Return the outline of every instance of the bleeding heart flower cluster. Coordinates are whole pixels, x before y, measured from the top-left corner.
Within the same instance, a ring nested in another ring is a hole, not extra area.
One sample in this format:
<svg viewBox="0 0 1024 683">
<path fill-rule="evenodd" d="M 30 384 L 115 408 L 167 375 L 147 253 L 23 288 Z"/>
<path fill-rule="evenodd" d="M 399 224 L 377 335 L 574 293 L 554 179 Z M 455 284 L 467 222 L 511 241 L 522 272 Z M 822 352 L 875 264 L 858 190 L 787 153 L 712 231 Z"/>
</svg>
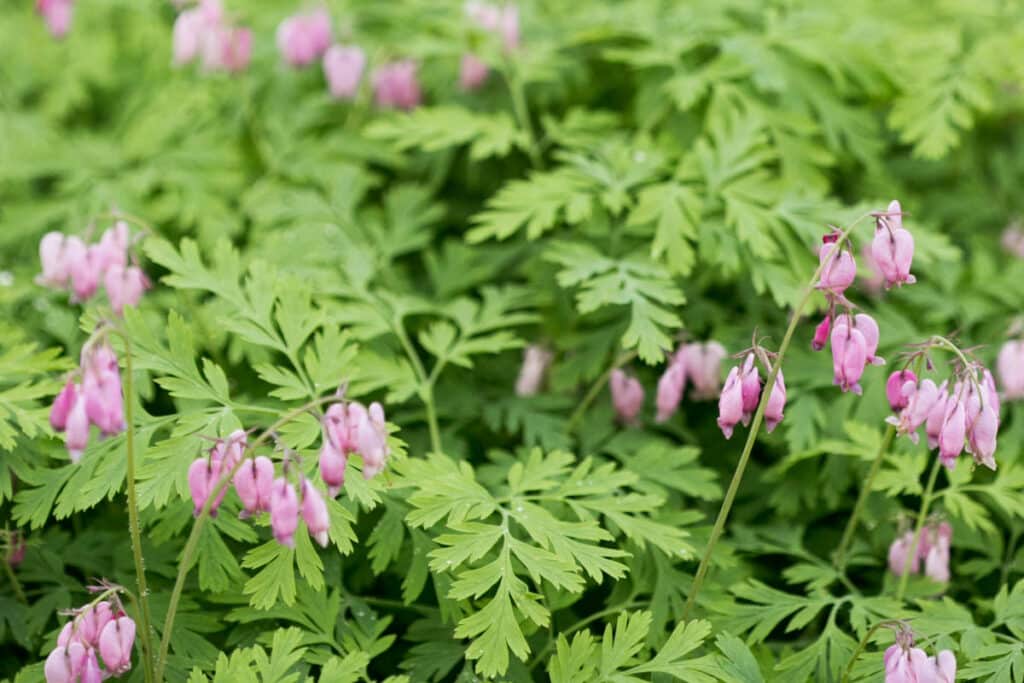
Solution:
<svg viewBox="0 0 1024 683">
<path fill-rule="evenodd" d="M 250 29 L 236 26 L 228 22 L 220 0 L 199 0 L 197 6 L 180 13 L 174 23 L 172 40 L 173 62 L 178 67 L 199 59 L 204 70 L 213 71 L 240 72 L 248 68 L 252 51 L 252 33 Z"/>
<path fill-rule="evenodd" d="M 69 378 L 52 404 L 50 415 L 50 424 L 55 431 L 65 433 L 65 442 L 72 462 L 77 463 L 88 444 L 91 424 L 97 426 L 105 437 L 125 430 L 124 407 L 118 361 L 114 352 L 104 341 L 86 344 L 82 351 L 80 368 L 77 374 L 79 379 Z"/>
<path fill-rule="evenodd" d="M 771 373 L 771 359 L 777 355 L 757 346 L 743 354 L 744 361 L 731 369 L 719 398 L 719 410 L 718 425 L 727 439 L 731 438 L 735 425 L 741 422 L 747 427 L 760 402 L 762 385 L 756 361 L 761 362 L 767 373 Z M 783 373 L 780 367 L 765 408 L 764 417 L 766 428 L 769 433 L 783 420 L 786 400 L 786 389 Z"/>
<path fill-rule="evenodd" d="M 695 400 L 709 400 L 719 397 L 721 362 L 726 356 L 726 349 L 716 341 L 686 343 L 680 346 L 670 358 L 667 368 L 659 380 L 656 400 L 657 406 L 656 420 L 663 423 L 674 415 L 684 395 L 687 381 L 694 387 L 690 397 Z"/>
<path fill-rule="evenodd" d="M 57 39 L 63 38 L 69 31 L 72 19 L 74 0 L 36 0 L 36 10 L 42 17 L 50 34 Z"/>
<path fill-rule="evenodd" d="M 891 544 L 888 553 L 888 562 L 890 570 L 898 578 L 908 571 L 912 575 L 920 573 L 922 559 L 924 563 L 924 574 L 935 582 L 946 583 L 951 579 L 949 566 L 952 535 L 952 527 L 946 522 L 933 522 L 923 527 L 913 555 L 910 554 L 914 548 L 914 531 L 907 530 L 900 534 Z"/>
<path fill-rule="evenodd" d="M 501 7 L 489 3 L 472 0 L 465 4 L 465 14 L 475 26 L 487 33 L 500 36 L 505 53 L 510 53 L 518 49 L 520 37 L 518 7 L 512 3 Z M 483 86 L 489 76 L 489 68 L 475 53 L 466 53 L 461 59 L 459 83 L 461 88 L 466 91 L 476 90 Z"/>
<path fill-rule="evenodd" d="M 46 683 L 98 683 L 111 677 L 120 676 L 131 669 L 131 656 L 136 633 L 136 623 L 125 613 L 115 595 L 114 605 L 105 599 L 75 611 L 73 619 L 64 626 L 58 637 L 57 645 L 49 654 L 43 666 Z M 105 668 L 101 670 L 100 659 Z"/>
<path fill-rule="evenodd" d="M 1007 341 L 999 351 L 996 366 L 1004 399 L 1012 401 L 1024 398 L 1024 340 L 1017 339 Z"/>
<path fill-rule="evenodd" d="M 936 656 L 930 658 L 923 649 L 913 647 L 913 633 L 902 623 L 897 631 L 896 642 L 885 651 L 883 660 L 885 672 L 885 683 L 955 683 L 957 664 L 955 657 L 950 650 L 939 651 Z"/>
<path fill-rule="evenodd" d="M 383 407 L 375 401 L 367 408 L 358 402 L 332 404 L 325 413 L 322 423 L 323 443 L 319 458 L 319 470 L 331 496 L 337 495 L 344 483 L 345 470 L 350 454 L 358 454 L 362 457 L 364 478 L 369 479 L 381 472 L 390 451 L 387 442 L 387 428 Z"/>
<path fill-rule="evenodd" d="M 524 349 L 523 360 L 515 385 L 515 391 L 516 395 L 523 397 L 536 395 L 543 385 L 547 371 L 554 357 L 553 353 L 543 346 L 536 344 L 531 344 Z"/>
<path fill-rule="evenodd" d="M 88 245 L 79 237 L 58 232 L 48 232 L 40 242 L 39 249 L 42 272 L 37 278 L 37 282 L 47 287 L 70 290 L 74 302 L 89 300 L 103 283 L 111 306 L 119 315 L 125 306 L 135 306 L 150 286 L 148 278 L 137 265 L 129 265 L 129 249 L 132 243 L 131 231 L 125 221 L 117 221 L 114 226 L 104 231 L 98 243 Z"/>
<path fill-rule="evenodd" d="M 924 424 L 930 449 L 938 447 L 940 460 L 948 469 L 953 469 L 960 454 L 965 451 L 972 455 L 975 462 L 995 471 L 996 467 L 994 456 L 997 445 L 997 434 L 1000 422 L 1000 401 L 992 375 L 987 369 L 972 361 L 967 366 L 959 365 L 951 378 L 944 380 L 938 387 L 930 377 L 919 381 L 914 372 L 906 369 L 892 373 L 887 382 L 886 391 L 891 407 L 899 414 L 887 418 L 887 422 L 896 426 L 899 434 L 908 436 L 914 443 L 918 442 L 917 430 Z M 911 360 L 926 353 L 931 344 L 926 344 L 911 356 Z"/>
</svg>

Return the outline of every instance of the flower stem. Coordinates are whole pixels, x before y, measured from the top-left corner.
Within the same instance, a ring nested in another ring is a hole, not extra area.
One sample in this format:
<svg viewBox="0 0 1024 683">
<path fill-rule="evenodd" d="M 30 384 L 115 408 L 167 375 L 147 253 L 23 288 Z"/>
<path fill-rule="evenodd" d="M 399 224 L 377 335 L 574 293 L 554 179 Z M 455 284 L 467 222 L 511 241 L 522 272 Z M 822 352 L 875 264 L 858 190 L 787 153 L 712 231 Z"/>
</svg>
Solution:
<svg viewBox="0 0 1024 683">
<path fill-rule="evenodd" d="M 413 369 L 419 380 L 419 396 L 424 404 L 431 443 L 431 450 L 438 454 L 444 453 L 441 440 L 434 398 L 433 388 L 437 373 L 428 375 L 405 330 L 403 320 L 399 317 L 394 321 L 393 329 L 412 365 Z"/>
<path fill-rule="evenodd" d="M 12 586 L 14 592 L 18 600 L 23 604 L 28 605 L 28 601 L 19 581 L 9 561 L 5 558 L 0 558 L 0 562 L 4 565 L 5 571 Z"/>
<path fill-rule="evenodd" d="M 933 493 L 941 463 L 941 458 L 935 458 L 925 491 L 923 495 L 915 530 L 908 556 L 913 559 L 916 555 L 921 534 L 930 506 L 933 500 Z M 908 583 L 910 572 L 905 569 L 901 577 L 896 596 L 897 601 L 902 601 Z"/>
<path fill-rule="evenodd" d="M 156 683 L 162 683 L 173 626 L 184 583 L 191 568 L 203 527 L 210 516 L 210 510 L 214 502 L 232 479 L 234 474 L 245 461 L 244 457 L 238 460 L 230 471 L 218 481 L 207 498 L 194 524 L 183 550 L 165 619 L 156 664 Z M 315 399 L 285 414 L 262 433 L 255 441 L 248 445 L 246 450 L 251 452 L 264 443 L 282 426 L 309 410 L 322 404 L 337 400 L 334 395 Z"/>
<path fill-rule="evenodd" d="M 141 534 L 138 513 L 136 486 L 134 442 L 134 407 L 135 399 L 131 342 L 128 334 L 119 328 L 119 333 L 125 345 L 125 408 L 127 428 L 125 436 L 127 497 L 129 523 L 139 602 L 142 621 L 141 638 L 144 660 L 144 672 L 146 681 L 153 681 L 153 656 L 152 643 L 153 627 L 148 598 L 149 593 L 147 585 L 141 543 Z"/>
<path fill-rule="evenodd" d="M 831 261 L 827 259 L 819 264 L 792 313 L 790 322 L 778 351 L 775 362 L 771 369 L 765 385 L 762 390 L 760 400 L 748 433 L 748 436 L 728 489 L 719 511 L 708 542 L 694 578 L 682 615 L 684 621 L 688 619 L 709 568 L 714 549 L 723 531 L 764 417 L 768 401 L 775 384 L 777 375 L 803 312 L 815 289 L 815 285 L 824 269 Z M 862 214 L 840 233 L 835 242 L 832 250 L 833 258 L 839 254 L 842 246 L 856 225 L 870 214 Z"/>
<path fill-rule="evenodd" d="M 877 623 L 870 628 L 858 644 L 857 648 L 852 655 L 843 673 L 840 683 L 846 683 L 849 679 L 854 665 L 859 656 L 864 650 L 872 635 L 880 628 L 899 623 L 898 621 L 890 620 L 885 620 Z"/>
<path fill-rule="evenodd" d="M 506 60 L 505 69 L 506 80 L 508 85 L 516 118 L 518 119 L 521 128 L 529 139 L 527 151 L 533 166 L 537 169 L 544 169 L 544 163 L 540 149 L 540 145 L 530 116 L 524 87 L 517 68 L 510 60 Z"/>
<path fill-rule="evenodd" d="M 848 521 L 840 543 L 834 557 L 834 564 L 839 573 L 843 574 L 846 563 L 846 551 L 851 541 L 856 528 L 859 517 L 870 494 L 873 481 L 877 474 L 886 454 L 892 443 L 896 433 L 896 429 L 893 425 L 889 425 L 867 477 L 863 484 L 857 501 Z"/>
<path fill-rule="evenodd" d="M 636 352 L 630 352 L 620 355 L 606 371 L 597 379 L 584 396 L 582 400 L 570 416 L 565 427 L 565 433 L 571 433 L 583 416 L 589 407 L 607 384 L 612 373 L 613 372 L 637 356 Z"/>
</svg>

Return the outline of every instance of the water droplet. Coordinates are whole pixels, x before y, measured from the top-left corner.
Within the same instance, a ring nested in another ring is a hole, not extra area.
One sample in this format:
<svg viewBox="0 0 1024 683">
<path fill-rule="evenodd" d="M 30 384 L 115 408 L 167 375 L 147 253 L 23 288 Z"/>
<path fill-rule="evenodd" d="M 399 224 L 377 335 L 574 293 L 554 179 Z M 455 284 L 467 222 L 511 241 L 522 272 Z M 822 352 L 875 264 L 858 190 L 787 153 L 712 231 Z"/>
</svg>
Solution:
<svg viewBox="0 0 1024 683">
<path fill-rule="evenodd" d="M 521 505 L 517 505 L 515 509 L 517 513 L 518 512 L 521 513 L 524 511 L 524 507 Z"/>
</svg>

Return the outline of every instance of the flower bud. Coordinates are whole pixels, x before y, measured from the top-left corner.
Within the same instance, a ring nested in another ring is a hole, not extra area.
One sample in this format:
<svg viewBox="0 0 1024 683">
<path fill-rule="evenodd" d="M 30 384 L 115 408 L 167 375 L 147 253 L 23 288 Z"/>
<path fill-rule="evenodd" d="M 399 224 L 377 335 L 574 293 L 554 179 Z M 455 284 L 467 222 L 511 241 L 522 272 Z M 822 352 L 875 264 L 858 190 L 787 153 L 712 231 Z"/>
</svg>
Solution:
<svg viewBox="0 0 1024 683">
<path fill-rule="evenodd" d="M 70 274 L 70 266 L 66 246 L 68 239 L 62 232 L 48 232 L 40 241 L 39 249 L 42 272 L 37 279 L 38 283 L 51 287 L 62 288 L 67 285 Z"/>
<path fill-rule="evenodd" d="M 985 466 L 992 470 L 996 469 L 994 454 L 997 444 L 998 418 L 991 404 L 985 404 L 971 424 L 968 433 L 969 449 L 977 463 Z"/>
<path fill-rule="evenodd" d="M 660 423 L 666 421 L 675 413 L 682 398 L 686 382 L 686 369 L 681 355 L 677 354 L 672 359 L 667 369 L 659 380 L 656 400 L 657 410 L 656 421 Z"/>
<path fill-rule="evenodd" d="M 949 564 L 950 560 L 950 550 L 952 535 L 952 528 L 946 521 L 936 525 L 928 525 L 922 531 L 922 536 L 919 546 L 918 557 L 924 559 L 925 565 L 924 573 L 932 580 L 941 583 L 948 583 L 950 576 Z"/>
<path fill-rule="evenodd" d="M 372 81 L 376 103 L 379 107 L 411 110 L 420 104 L 422 97 L 417 77 L 418 64 L 411 60 L 402 60 L 382 65 L 375 70 L 372 77 Z"/>
<path fill-rule="evenodd" d="M 114 266 L 127 267 L 127 251 L 131 241 L 130 229 L 125 221 L 119 219 L 114 226 L 105 230 L 98 244 L 93 247 L 93 256 L 95 264 L 101 273 Z"/>
<path fill-rule="evenodd" d="M 963 402 L 958 396 L 952 395 L 947 402 L 946 411 L 938 441 L 939 449 L 939 456 L 945 466 L 949 469 L 954 469 L 956 459 L 963 450 L 966 432 L 965 409 Z"/>
<path fill-rule="evenodd" d="M 824 319 L 816 327 L 811 346 L 814 351 L 819 351 L 823 349 L 828 342 L 831 325 L 831 315 L 826 315 Z"/>
<path fill-rule="evenodd" d="M 327 546 L 329 538 L 330 519 L 327 506 L 321 495 L 308 479 L 304 479 L 302 485 L 302 492 L 301 513 L 311 536 L 323 547 Z"/>
<path fill-rule="evenodd" d="M 383 470 L 384 464 L 389 452 L 389 448 L 387 444 L 387 428 L 382 406 L 375 402 L 370 405 L 368 410 L 358 403 L 352 403 L 349 407 L 349 418 L 353 425 L 355 444 L 357 449 L 363 460 L 363 474 L 365 479 L 369 479 Z"/>
<path fill-rule="evenodd" d="M 760 400 L 761 388 L 761 381 L 753 352 L 745 358 L 740 373 L 740 379 L 742 390 L 744 417 L 743 422 L 745 426 L 749 424 L 750 418 L 757 408 Z"/>
<path fill-rule="evenodd" d="M 65 429 L 65 442 L 71 461 L 77 464 L 88 444 L 90 427 L 86 406 L 86 402 L 80 393 L 77 399 L 72 406 L 68 414 Z"/>
<path fill-rule="evenodd" d="M 909 402 L 909 395 L 904 393 L 903 388 L 906 383 L 909 382 L 916 386 L 917 380 L 916 374 L 907 369 L 892 372 L 886 383 L 886 395 L 892 410 L 896 412 L 906 408 Z"/>
<path fill-rule="evenodd" d="M 107 623 L 100 634 L 99 639 L 99 651 L 105 665 L 109 672 L 116 676 L 120 675 L 131 669 L 131 655 L 136 632 L 136 626 L 133 620 L 125 615 Z"/>
<path fill-rule="evenodd" d="M 677 354 L 680 360 L 685 366 L 688 379 L 692 382 L 694 389 L 692 397 L 698 399 L 718 399 L 720 392 L 720 386 L 721 362 L 727 355 L 725 348 L 715 340 L 702 343 L 692 343 L 684 345 Z"/>
<path fill-rule="evenodd" d="M 997 370 L 1004 395 L 1007 400 L 1016 400 L 1024 398 L 1024 340 L 1012 340 L 1006 342 L 1000 350 L 997 360 Z"/>
<path fill-rule="evenodd" d="M 487 64 L 474 54 L 470 53 L 465 53 L 461 59 L 460 64 L 459 87 L 464 91 L 469 92 L 477 90 L 483 86 L 488 78 L 489 72 Z"/>
<path fill-rule="evenodd" d="M 288 547 L 294 547 L 294 534 L 298 525 L 299 505 L 295 491 L 285 477 L 278 477 L 273 484 L 270 500 L 270 509 L 271 525 L 275 539 L 280 543 Z"/>
<path fill-rule="evenodd" d="M 731 438 L 735 425 L 743 419 L 744 413 L 743 407 L 742 384 L 740 380 L 740 367 L 733 367 L 730 371 L 719 399 L 719 415 L 717 421 L 718 425 L 727 439 Z"/>
<path fill-rule="evenodd" d="M 907 570 L 912 574 L 918 573 L 919 569 L 919 560 L 917 555 L 910 554 L 914 538 L 914 532 L 908 531 L 896 539 L 890 546 L 888 553 L 888 562 L 890 571 L 896 576 L 902 576 Z"/>
<path fill-rule="evenodd" d="M 890 288 L 894 285 L 911 284 L 917 280 L 910 272 L 914 252 L 914 241 L 912 235 L 902 227 L 901 207 L 898 201 L 893 200 L 888 207 L 888 215 L 877 217 L 876 232 L 871 246 L 872 256 L 877 266 L 885 279 L 886 288 Z"/>
<path fill-rule="evenodd" d="M 771 433 L 784 417 L 783 413 L 786 401 L 786 391 L 783 373 L 780 367 L 777 374 L 776 380 L 768 399 L 764 416 L 767 432 Z"/>
<path fill-rule="evenodd" d="M 338 449 L 331 443 L 325 440 L 319 455 L 319 471 L 322 479 L 328 488 L 328 493 L 331 497 L 335 497 L 344 485 L 345 471 L 347 464 L 347 455 Z"/>
<path fill-rule="evenodd" d="M 69 379 L 55 398 L 51 408 L 49 418 L 51 426 L 55 431 L 63 431 L 66 427 L 69 414 L 78 397 L 80 387 Z"/>
<path fill-rule="evenodd" d="M 41 15 L 48 30 L 53 38 L 60 39 L 66 35 L 70 28 L 73 12 L 73 0 L 36 0 L 36 11 Z"/>
<path fill-rule="evenodd" d="M 66 250 L 71 283 L 74 301 L 81 302 L 91 298 L 98 288 L 101 274 L 99 267 L 97 254 L 94 247 L 87 247 L 76 237 L 69 237 L 67 243 Z"/>
<path fill-rule="evenodd" d="M 270 498 L 274 477 L 274 469 L 272 461 L 264 456 L 258 456 L 245 462 L 236 472 L 233 479 L 233 483 L 244 508 L 243 515 L 247 516 L 269 510 Z"/>
<path fill-rule="evenodd" d="M 323 55 L 322 66 L 330 95 L 335 99 L 354 99 L 358 91 L 366 63 L 366 57 L 364 51 L 356 46 L 350 46 L 332 45 Z"/>
<path fill-rule="evenodd" d="M 277 46 L 287 64 L 297 67 L 306 66 L 322 56 L 329 48 L 332 36 L 330 15 L 323 9 L 306 14 L 296 14 L 286 19 L 279 24 L 276 34 Z"/>
<path fill-rule="evenodd" d="M 854 318 L 853 323 L 854 327 L 861 332 L 865 340 L 866 361 L 873 365 L 883 365 L 886 361 L 876 355 L 880 336 L 879 327 L 872 317 L 866 314 L 857 314 Z"/>
<path fill-rule="evenodd" d="M 929 448 L 937 448 L 939 441 L 939 437 L 945 420 L 946 408 L 951 398 L 947 389 L 947 382 L 945 381 L 938 387 L 935 401 L 932 404 L 927 414 L 926 421 L 926 431 Z"/>
<path fill-rule="evenodd" d="M 108 269 L 104 277 L 104 283 L 111 306 L 116 314 L 120 315 L 125 306 L 133 306 L 137 305 L 143 294 L 150 286 L 149 280 L 140 268 L 134 266 L 126 267 L 115 264 Z"/>
<path fill-rule="evenodd" d="M 861 331 L 854 327 L 850 327 L 844 318 L 839 318 L 834 326 L 830 337 L 833 357 L 834 383 L 841 387 L 842 391 L 852 391 L 859 395 L 862 391 L 859 381 L 863 373 L 867 359 L 867 343 Z"/>
<path fill-rule="evenodd" d="M 199 516 L 211 491 L 210 463 L 206 458 L 200 457 L 193 461 L 188 470 L 187 478 L 191 497 L 194 504 L 194 516 Z"/>
<path fill-rule="evenodd" d="M 816 287 L 840 296 L 854 281 L 856 276 L 856 264 L 851 252 L 838 247 L 838 242 L 826 241 L 819 251 L 819 263 L 823 265 L 819 282 Z"/>
<path fill-rule="evenodd" d="M 643 404 L 645 391 L 637 379 L 626 374 L 623 370 L 617 368 L 611 372 L 609 383 L 613 405 L 618 416 L 624 424 L 635 424 Z"/>
<path fill-rule="evenodd" d="M 59 645 L 51 651 L 46 660 L 44 666 L 44 675 L 46 683 L 72 683 L 73 677 L 70 658 L 66 646 Z"/>
</svg>

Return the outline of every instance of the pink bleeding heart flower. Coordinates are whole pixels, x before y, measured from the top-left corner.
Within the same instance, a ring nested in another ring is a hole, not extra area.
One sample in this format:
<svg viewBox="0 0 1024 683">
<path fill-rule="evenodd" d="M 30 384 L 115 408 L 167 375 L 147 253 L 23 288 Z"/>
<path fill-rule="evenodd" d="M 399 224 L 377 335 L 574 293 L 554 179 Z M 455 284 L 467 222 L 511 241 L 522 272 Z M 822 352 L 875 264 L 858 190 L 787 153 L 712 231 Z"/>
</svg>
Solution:
<svg viewBox="0 0 1024 683">
<path fill-rule="evenodd" d="M 840 387 L 843 392 L 852 391 L 859 395 L 862 391 L 859 381 L 863 373 L 867 359 L 867 342 L 862 332 L 858 329 L 847 324 L 845 317 L 841 317 L 836 321 L 831 334 L 831 342 L 833 358 L 834 383 Z"/>
<path fill-rule="evenodd" d="M 284 477 L 280 477 L 275 480 L 271 491 L 270 506 L 271 525 L 275 539 L 286 547 L 294 547 L 294 535 L 298 525 L 299 505 L 295 490 Z"/>
<path fill-rule="evenodd" d="M 981 387 L 984 399 L 988 404 L 992 406 L 995 413 L 998 419 L 1001 408 L 1000 398 L 997 390 L 994 378 L 991 373 L 987 368 L 983 368 L 981 375 Z"/>
<path fill-rule="evenodd" d="M 1024 340 L 1013 340 L 1005 342 L 999 353 L 996 366 L 1004 396 L 1008 400 L 1018 400 L 1024 397 Z"/>
<path fill-rule="evenodd" d="M 888 553 L 888 563 L 890 571 L 896 576 L 902 576 L 906 570 L 915 575 L 919 570 L 919 559 L 917 554 L 911 555 L 911 546 L 913 545 L 914 535 L 913 531 L 909 531 L 896 538 L 890 546 Z"/>
<path fill-rule="evenodd" d="M 89 418 L 86 407 L 86 400 L 80 393 L 72 405 L 67 417 L 65 428 L 65 442 L 72 463 L 78 463 L 88 444 L 90 428 Z"/>
<path fill-rule="evenodd" d="M 390 451 L 387 442 L 387 427 L 382 405 L 374 401 L 368 408 L 364 408 L 361 403 L 352 403 L 349 407 L 349 418 L 352 423 L 355 445 L 363 460 L 363 474 L 365 479 L 370 479 L 382 471 L 387 457 Z"/>
<path fill-rule="evenodd" d="M 817 288 L 830 292 L 835 295 L 840 295 L 854 282 L 856 275 L 856 264 L 852 255 L 848 250 L 839 248 L 838 242 L 834 241 L 835 235 L 826 235 L 823 239 L 823 244 L 819 252 L 819 263 L 823 266 Z"/>
<path fill-rule="evenodd" d="M 131 655 L 136 633 L 136 626 L 133 620 L 125 615 L 107 623 L 100 634 L 99 639 L 99 651 L 104 663 L 111 674 L 118 676 L 131 669 Z"/>
<path fill-rule="evenodd" d="M 71 410 L 78 398 L 80 387 L 69 379 L 55 398 L 50 410 L 49 420 L 52 428 L 57 432 L 64 431 Z"/>
<path fill-rule="evenodd" d="M 926 431 L 929 448 L 937 448 L 939 441 L 939 437 L 945 420 L 946 408 L 951 398 L 947 386 L 948 382 L 944 381 L 937 389 L 937 394 L 935 400 L 927 414 L 926 421 Z"/>
<path fill-rule="evenodd" d="M 744 413 L 743 405 L 742 384 L 740 380 L 740 368 L 736 366 L 731 369 L 721 393 L 719 400 L 719 415 L 717 421 L 718 425 L 727 439 L 731 438 L 735 425 L 743 419 Z"/>
<path fill-rule="evenodd" d="M 219 0 L 200 0 L 198 6 L 180 13 L 174 23 L 172 40 L 173 50 L 173 61 L 175 65 L 180 66 L 190 62 L 200 55 L 204 48 L 204 44 L 221 28 L 223 20 L 223 11 Z"/>
<path fill-rule="evenodd" d="M 459 86 L 463 91 L 470 92 L 480 89 L 486 82 L 489 74 L 489 69 L 486 63 L 472 53 L 467 53 L 462 56 L 460 63 L 459 80 Z"/>
<path fill-rule="evenodd" d="M 81 394 L 85 402 L 88 417 L 106 436 L 122 432 L 125 428 L 123 398 L 121 383 L 116 356 L 109 347 L 102 346 L 83 354 L 82 366 L 83 372 L 81 388 Z"/>
<path fill-rule="evenodd" d="M 194 516 L 199 516 L 211 492 L 211 485 L 213 481 L 211 464 L 207 458 L 201 457 L 193 461 L 189 468 L 187 478 L 190 493 L 194 506 Z"/>
<path fill-rule="evenodd" d="M 330 520 L 327 506 L 323 498 L 317 490 L 308 479 L 304 479 L 302 485 L 302 491 L 301 514 L 306 524 L 310 534 L 322 547 L 326 547 L 329 539 Z"/>
<path fill-rule="evenodd" d="M 46 683 L 72 683 L 73 679 L 71 660 L 66 646 L 59 645 L 51 651 L 46 660 L 44 666 L 44 676 Z"/>
<path fill-rule="evenodd" d="M 62 288 L 66 287 L 70 276 L 70 264 L 69 260 L 70 252 L 68 248 L 70 240 L 79 238 L 70 238 L 59 232 L 48 232 L 40 241 L 39 250 L 42 272 L 37 278 L 38 283 L 49 287 Z M 78 239 L 78 243 L 84 251 L 84 245 Z"/>
<path fill-rule="evenodd" d="M 914 241 L 911 233 L 902 227 L 902 217 L 900 203 L 895 199 L 889 205 L 886 215 L 877 217 L 876 233 L 871 245 L 872 257 L 885 279 L 886 288 L 905 283 L 910 284 L 916 282 L 916 278 L 909 273 L 914 253 Z"/>
<path fill-rule="evenodd" d="M 954 683 L 956 678 L 957 662 L 954 654 L 948 650 L 938 652 L 937 657 L 928 658 L 928 662 L 929 666 L 925 672 L 918 672 L 918 683 Z"/>
<path fill-rule="evenodd" d="M 63 38 L 69 31 L 73 13 L 73 0 L 36 0 L 36 10 L 43 18 L 45 24 L 52 37 L 59 39 Z"/>
<path fill-rule="evenodd" d="M 977 416 L 971 423 L 968 432 L 969 451 L 973 455 L 976 462 L 992 470 L 997 469 L 994 455 L 997 445 L 997 434 L 999 423 L 995 410 L 991 404 L 987 404 L 982 407 Z"/>
<path fill-rule="evenodd" d="M 853 325 L 863 334 L 866 344 L 865 349 L 867 362 L 873 365 L 884 365 L 886 360 L 876 355 L 880 337 L 880 333 L 878 325 L 872 317 L 866 314 L 858 314 L 854 316 Z"/>
<path fill-rule="evenodd" d="M 252 43 L 252 33 L 250 29 L 241 27 L 219 26 L 208 31 L 204 36 L 202 54 L 202 62 L 205 69 L 211 71 L 221 70 L 234 73 L 242 72 L 247 68 L 251 59 Z"/>
<path fill-rule="evenodd" d="M 688 379 L 692 382 L 693 386 L 692 398 L 709 400 L 719 398 L 720 388 L 721 361 L 726 357 L 727 353 L 724 347 L 715 340 L 702 343 L 696 342 L 684 345 L 677 355 L 685 366 Z"/>
<path fill-rule="evenodd" d="M 372 81 L 376 104 L 381 107 L 410 110 L 421 104 L 422 96 L 417 77 L 418 64 L 411 60 L 402 60 L 382 65 L 375 70 L 372 77 Z"/>
<path fill-rule="evenodd" d="M 330 46 L 332 36 L 330 16 L 325 10 L 321 9 L 307 14 L 296 14 L 286 19 L 279 24 L 276 34 L 277 46 L 287 64 L 296 67 L 306 66 L 322 56 Z"/>
<path fill-rule="evenodd" d="M 519 396 L 532 396 L 537 394 L 544 382 L 545 375 L 553 359 L 553 353 L 541 345 L 531 344 L 524 349 L 523 359 L 515 386 L 515 393 Z"/>
<path fill-rule="evenodd" d="M 233 470 L 237 464 L 242 461 L 247 447 L 247 433 L 243 430 L 239 429 L 234 431 L 225 439 L 219 439 L 210 452 L 211 463 L 224 473 Z"/>
<path fill-rule="evenodd" d="M 613 406 L 619 418 L 623 423 L 632 425 L 636 424 L 644 399 L 644 388 L 637 379 L 630 376 L 621 369 L 616 368 L 610 375 L 609 383 Z"/>
<path fill-rule="evenodd" d="M 761 393 L 761 380 L 756 366 L 754 353 L 749 353 L 745 359 L 740 372 L 740 380 L 742 389 L 743 411 L 743 422 L 745 426 L 749 425 L 749 421 L 759 404 Z"/>
<path fill-rule="evenodd" d="M 103 679 L 95 648 L 88 648 L 80 661 L 82 662 L 78 673 L 79 677 L 79 683 L 101 683 Z M 79 644 L 75 643 L 68 648 L 72 650 Z M 76 656 L 73 653 L 72 658 Z"/>
<path fill-rule="evenodd" d="M 359 46 L 352 46 L 332 45 L 324 54 L 322 61 L 322 66 L 330 95 L 335 99 L 354 99 L 358 91 L 366 64 L 366 57 L 364 52 Z"/>
<path fill-rule="evenodd" d="M 925 565 L 924 574 L 937 583 L 948 583 L 950 576 L 949 566 L 952 535 L 952 528 L 946 521 L 938 524 L 930 524 L 922 529 L 922 536 L 919 544 L 918 557 L 924 560 Z"/>
<path fill-rule="evenodd" d="M 825 347 L 828 341 L 832 322 L 830 315 L 826 315 L 824 319 L 816 326 L 814 336 L 811 344 L 813 351 L 820 351 Z"/>
<path fill-rule="evenodd" d="M 263 455 L 248 460 L 235 473 L 233 483 L 243 505 L 243 516 L 250 516 L 269 509 L 271 492 L 274 479 L 274 467 L 272 461 Z"/>
<path fill-rule="evenodd" d="M 94 245 L 93 250 L 96 266 L 102 273 L 114 266 L 119 266 L 123 267 L 127 265 L 127 251 L 131 241 L 130 229 L 126 222 L 119 219 L 114 226 L 105 230 L 98 244 Z"/>
<path fill-rule="evenodd" d="M 78 238 L 72 237 L 68 239 L 66 247 L 73 297 L 73 301 L 78 302 L 86 301 L 93 296 L 98 288 L 102 274 L 99 261 L 100 256 L 95 247 L 86 247 Z"/>
<path fill-rule="evenodd" d="M 904 392 L 904 385 L 909 382 L 912 386 L 916 386 L 917 380 L 915 373 L 908 369 L 892 372 L 886 383 L 886 396 L 893 411 L 898 412 L 906 408 L 909 403 L 909 394 Z"/>
<path fill-rule="evenodd" d="M 665 422 L 675 413 L 682 398 L 686 382 L 686 369 L 681 352 L 674 355 L 671 359 L 668 367 L 659 380 L 656 399 L 657 413 L 656 422 Z"/>
<path fill-rule="evenodd" d="M 768 399 L 764 416 L 767 432 L 771 433 L 774 429 L 783 419 L 784 415 L 783 413 L 786 401 L 786 391 L 783 373 L 780 367 L 777 374 L 776 380 Z"/>
<path fill-rule="evenodd" d="M 346 453 L 338 449 L 331 443 L 325 439 L 319 455 L 319 471 L 322 479 L 327 486 L 328 494 L 332 497 L 336 496 L 343 486 L 345 479 L 345 472 L 348 458 Z"/>
<path fill-rule="evenodd" d="M 498 26 L 498 31 L 502 38 L 504 47 L 507 52 L 511 52 L 519 48 L 520 38 L 519 13 L 517 4 L 508 3 L 502 9 Z"/>
<path fill-rule="evenodd" d="M 943 464 L 951 471 L 955 466 L 956 460 L 963 450 L 966 433 L 966 420 L 964 403 L 959 396 L 951 395 L 947 402 L 945 414 L 938 440 L 939 456 Z"/>
<path fill-rule="evenodd" d="M 143 294 L 150 286 L 150 282 L 141 269 L 135 266 L 125 267 L 121 265 L 113 265 L 107 271 L 104 277 L 104 284 L 112 307 L 115 313 L 119 315 L 123 312 L 124 306 L 136 306 Z"/>
</svg>

